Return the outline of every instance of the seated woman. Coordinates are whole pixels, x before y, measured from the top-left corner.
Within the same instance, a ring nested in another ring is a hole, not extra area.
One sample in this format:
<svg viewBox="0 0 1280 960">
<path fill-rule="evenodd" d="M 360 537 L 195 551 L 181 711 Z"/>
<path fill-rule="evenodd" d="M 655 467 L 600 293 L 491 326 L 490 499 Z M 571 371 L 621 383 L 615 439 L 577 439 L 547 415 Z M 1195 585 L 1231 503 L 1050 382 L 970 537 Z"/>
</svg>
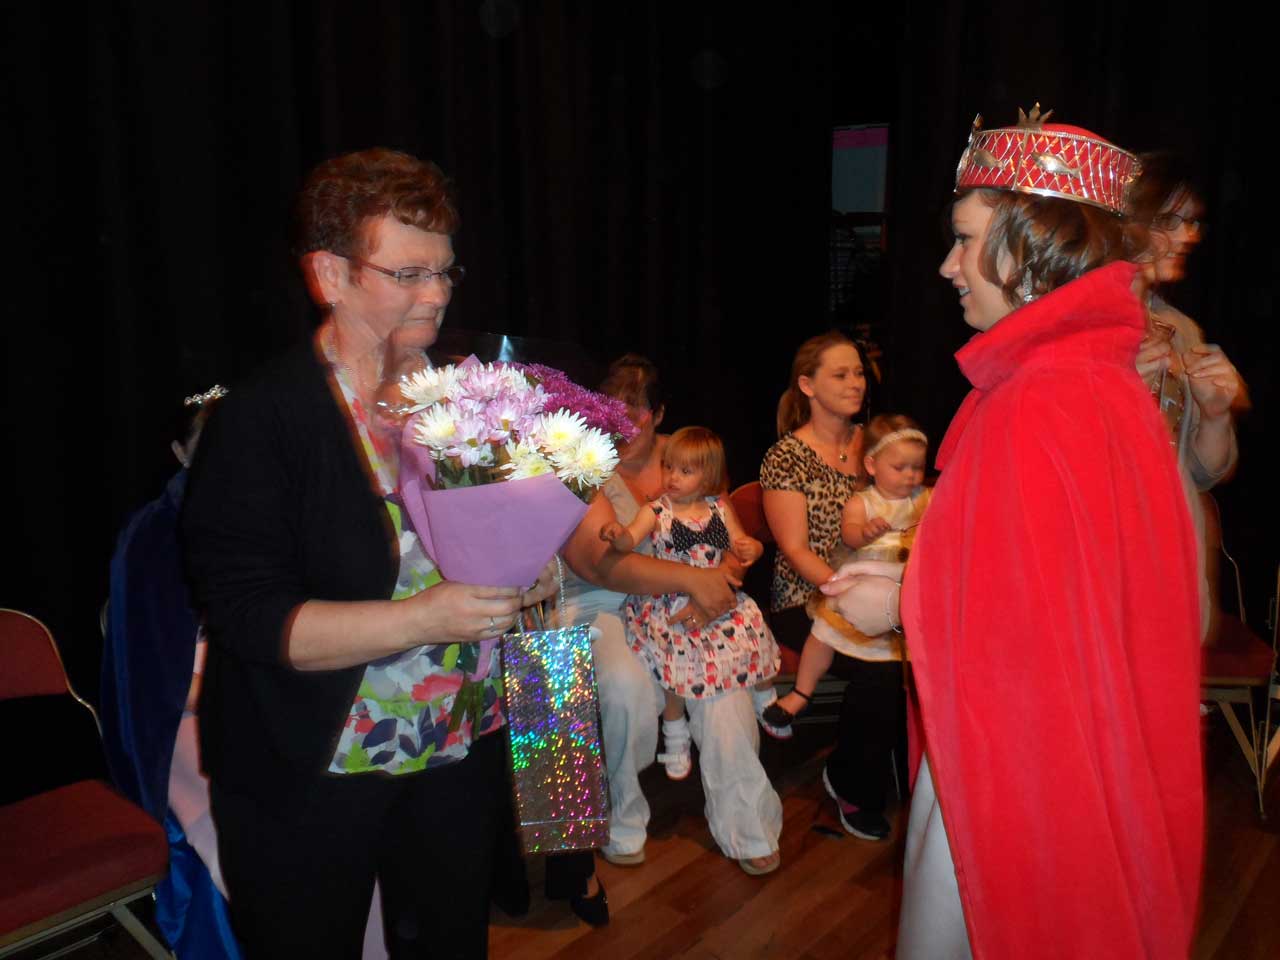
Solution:
<svg viewBox="0 0 1280 960">
<path fill-rule="evenodd" d="M 234 391 L 209 420 L 193 467 L 183 518 L 187 565 L 210 639 L 201 703 L 201 748 L 235 930 L 248 956 L 343 957 L 359 955 L 375 881 L 381 885 L 387 945 L 393 955 L 486 956 L 491 860 L 511 802 L 504 769 L 497 657 L 479 663 L 477 643 L 507 631 L 524 608 L 553 594 L 556 576 L 552 563 L 529 588 L 442 582 L 414 534 L 404 528 L 396 498 L 398 428 L 380 418 L 375 396 L 400 352 L 420 351 L 433 343 L 463 269 L 455 264 L 451 236 L 459 221 L 448 182 L 434 165 L 391 150 L 372 149 L 328 160 L 309 174 L 297 202 L 297 254 L 325 320 L 316 334 Z M 466 684 L 478 709 L 456 717 L 452 706 Z M 423 882 L 423 876 L 447 878 L 447 887 Z"/>
<path fill-rule="evenodd" d="M 627 641 L 621 610 L 627 594 L 689 594 L 688 612 L 695 626 L 703 626 L 734 608 L 740 571 L 731 566 L 699 568 L 634 552 L 621 555 L 600 538 L 600 531 L 611 522 L 630 523 L 640 506 L 661 493 L 663 437 L 656 432 L 665 413 L 656 368 L 643 358 L 628 355 L 614 364 L 600 389 L 625 401 L 640 432 L 622 452 L 618 472 L 607 483 L 566 546 L 565 557 L 576 576 L 565 583 L 570 617 L 574 622 L 592 622 L 601 632 L 593 647 L 600 694 L 604 746 L 610 790 L 610 842 L 601 852 L 612 864 L 633 865 L 643 863 L 649 808 L 640 786 L 639 773 L 655 761 L 663 692 Z M 748 873 L 759 874 L 777 869 L 782 804 L 760 767 L 757 756 L 759 737 L 751 694 L 741 689 L 689 705 L 690 729 L 696 744 L 713 737 L 719 749 L 704 754 L 700 767 L 706 796 L 706 816 L 714 838 L 726 856 L 738 860 Z"/>
<path fill-rule="evenodd" d="M 862 408 L 867 385 L 865 360 L 860 349 L 844 335 L 834 332 L 806 340 L 795 354 L 789 386 L 780 403 L 777 428 L 780 438 L 766 454 L 760 472 L 766 518 L 778 545 L 773 594 L 773 626 L 781 643 L 821 646 L 813 622 L 818 585 L 832 578 L 831 560 L 842 550 L 841 533 L 845 508 L 856 498 L 864 463 L 864 429 L 851 420 Z M 890 757 L 903 736 L 904 701 L 901 649 L 887 642 L 852 651 L 848 648 L 835 655 L 836 667 L 847 682 L 842 702 L 836 746 L 823 769 L 822 781 L 845 831 L 863 840 L 883 841 L 891 831 L 884 813 L 892 770 Z M 807 663 L 803 657 L 795 688 L 763 713 L 767 731 L 789 736 L 791 720 L 805 708 L 823 671 L 814 669 L 812 648 Z"/>
<path fill-rule="evenodd" d="M 899 626 L 898 599 L 919 698 L 926 755 L 913 790 L 897 955 L 905 960 L 963 957 L 1186 957 L 1194 930 L 1203 846 L 1203 786 L 1197 704 L 1199 672 L 1194 535 L 1167 431 L 1133 365 L 1147 325 L 1120 219 L 1137 158 L 1084 129 L 1044 123 L 1037 110 L 1014 128 L 974 129 L 958 170 L 952 220 L 955 242 L 940 269 L 976 334 L 956 357 L 973 386 L 938 451 L 941 474 L 900 589 L 894 565 L 856 564 L 845 573 L 878 573 L 835 585 L 842 614 L 867 634 Z"/>
</svg>

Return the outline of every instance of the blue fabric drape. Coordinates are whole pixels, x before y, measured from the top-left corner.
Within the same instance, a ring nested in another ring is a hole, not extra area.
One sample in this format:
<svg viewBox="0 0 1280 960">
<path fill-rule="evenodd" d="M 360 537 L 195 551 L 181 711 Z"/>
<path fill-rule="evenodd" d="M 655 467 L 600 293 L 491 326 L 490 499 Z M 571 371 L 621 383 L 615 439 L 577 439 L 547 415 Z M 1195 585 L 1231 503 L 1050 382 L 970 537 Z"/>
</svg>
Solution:
<svg viewBox="0 0 1280 960">
<path fill-rule="evenodd" d="M 186 480 L 186 470 L 174 475 L 161 496 L 139 510 L 122 531 L 111 563 L 109 602 L 101 681 L 101 714 L 105 755 L 113 781 L 126 794 L 161 823 L 166 816 L 169 773 L 176 735 L 191 681 L 198 621 L 191 609 L 183 576 L 177 526 Z"/>
<path fill-rule="evenodd" d="M 240 960 L 242 954 L 231 928 L 228 903 L 215 885 L 208 870 L 194 849 L 187 843 L 185 833 L 171 812 L 164 823 L 169 841 L 170 859 L 168 875 L 156 890 L 156 921 L 166 939 L 180 960 Z"/>
<path fill-rule="evenodd" d="M 161 931 L 181 960 L 240 960 L 241 953 L 230 926 L 228 905 L 167 804 L 172 755 L 192 677 L 198 623 L 185 585 L 177 524 L 187 477 L 185 469 L 171 479 L 162 495 L 136 512 L 119 536 L 110 571 L 110 595 L 104 645 L 101 684 L 101 721 L 107 766 L 117 787 L 165 826 L 170 848 L 169 872 L 156 890 L 156 919 Z"/>
</svg>

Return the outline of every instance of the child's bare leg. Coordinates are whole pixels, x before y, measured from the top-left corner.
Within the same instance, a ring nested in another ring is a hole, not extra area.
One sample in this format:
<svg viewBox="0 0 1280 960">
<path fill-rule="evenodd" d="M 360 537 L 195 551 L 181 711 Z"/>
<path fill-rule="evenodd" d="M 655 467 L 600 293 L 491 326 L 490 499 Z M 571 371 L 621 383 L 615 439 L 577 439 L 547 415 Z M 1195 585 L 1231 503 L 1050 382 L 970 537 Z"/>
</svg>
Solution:
<svg viewBox="0 0 1280 960">
<path fill-rule="evenodd" d="M 664 707 L 662 717 L 663 721 L 676 721 L 682 719 L 685 714 L 685 704 L 683 698 L 675 694 L 669 690 L 664 691 L 665 697 Z"/>
<path fill-rule="evenodd" d="M 793 690 L 778 699 L 778 705 L 794 716 L 804 709 L 816 687 L 830 667 L 834 657 L 834 650 L 811 634 L 806 639 L 797 671 L 797 677 Z"/>
</svg>

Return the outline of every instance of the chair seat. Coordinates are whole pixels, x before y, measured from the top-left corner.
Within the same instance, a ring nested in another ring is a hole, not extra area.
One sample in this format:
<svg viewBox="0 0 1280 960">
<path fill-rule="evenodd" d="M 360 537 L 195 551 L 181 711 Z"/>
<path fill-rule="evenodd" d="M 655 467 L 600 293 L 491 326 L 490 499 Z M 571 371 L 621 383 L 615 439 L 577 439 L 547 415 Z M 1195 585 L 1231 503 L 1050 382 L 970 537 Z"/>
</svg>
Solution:
<svg viewBox="0 0 1280 960">
<path fill-rule="evenodd" d="M 1233 685 L 1267 686 L 1271 675 L 1273 660 L 1273 649 L 1237 618 L 1223 614 L 1217 636 L 1202 650 L 1202 686 Z"/>
<path fill-rule="evenodd" d="M 53 918 L 118 893 L 155 884 L 167 867 L 168 847 L 163 827 L 139 808 L 99 781 L 80 781 L 0 808 L 0 913 L 0 939 L 37 922 Z"/>
</svg>

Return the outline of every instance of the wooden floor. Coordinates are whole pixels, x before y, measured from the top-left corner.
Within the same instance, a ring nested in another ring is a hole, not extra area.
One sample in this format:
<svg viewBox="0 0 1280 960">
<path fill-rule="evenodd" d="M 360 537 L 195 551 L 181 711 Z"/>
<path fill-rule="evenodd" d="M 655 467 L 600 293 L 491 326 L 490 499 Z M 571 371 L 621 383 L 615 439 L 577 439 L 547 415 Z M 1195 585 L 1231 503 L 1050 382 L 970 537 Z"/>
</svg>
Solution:
<svg viewBox="0 0 1280 960">
<path fill-rule="evenodd" d="M 832 727 L 807 727 L 788 745 L 767 740 L 761 754 L 784 800 L 783 867 L 768 878 L 750 878 L 716 851 L 701 815 L 702 798 L 696 775 L 679 785 L 668 782 L 659 767 L 646 772 L 644 781 L 654 812 L 645 865 L 622 869 L 597 859 L 613 912 L 610 926 L 596 930 L 579 923 L 564 903 L 543 900 L 540 863 L 530 865 L 534 901 L 529 915 L 517 922 L 494 910 L 490 939 L 492 960 L 533 960 L 537 958 L 624 960 L 791 958 L 798 960 L 874 960 L 892 956 L 901 880 L 903 816 L 895 812 L 893 840 L 880 844 L 865 843 L 840 832 L 818 778 Z M 1268 822 L 1259 821 L 1249 772 L 1221 717 L 1215 714 L 1206 721 L 1208 838 L 1202 920 L 1193 956 L 1197 960 L 1272 960 L 1280 956 L 1280 789 L 1268 789 Z M 73 954 L 78 960 L 140 958 L 145 956 L 118 926 Z"/>
<path fill-rule="evenodd" d="M 695 777 L 678 785 L 666 781 L 660 768 L 647 771 L 644 781 L 655 812 L 644 866 L 617 868 L 597 858 L 599 875 L 607 888 L 613 921 L 597 931 L 579 923 L 564 904 L 541 899 L 539 864 L 530 868 L 535 897 L 530 915 L 516 922 L 495 911 L 490 941 L 493 960 L 627 960 L 787 958 L 798 960 L 874 960 L 892 956 L 900 894 L 904 813 L 895 812 L 893 839 L 880 845 L 861 841 L 841 832 L 818 777 L 832 728 L 806 728 L 790 745 L 766 742 L 762 756 L 784 800 L 783 867 L 768 878 L 751 878 L 717 852 L 701 815 L 702 796 Z M 1197 960 L 1275 960 L 1280 954 L 1280 789 L 1267 790 L 1268 822 L 1259 821 L 1250 771 L 1219 715 L 1207 718 L 1207 849 L 1202 922 L 1193 955 Z"/>
</svg>

